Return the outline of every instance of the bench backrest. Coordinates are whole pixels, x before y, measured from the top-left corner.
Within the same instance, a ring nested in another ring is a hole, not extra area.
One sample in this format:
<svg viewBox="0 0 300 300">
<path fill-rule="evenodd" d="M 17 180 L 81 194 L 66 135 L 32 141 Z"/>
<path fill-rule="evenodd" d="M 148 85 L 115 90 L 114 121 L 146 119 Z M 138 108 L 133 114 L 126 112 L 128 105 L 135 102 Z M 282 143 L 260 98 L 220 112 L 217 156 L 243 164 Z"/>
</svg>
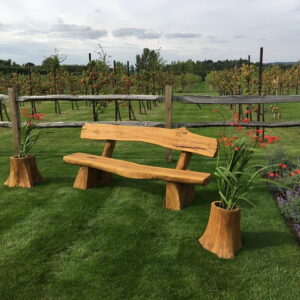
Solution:
<svg viewBox="0 0 300 300">
<path fill-rule="evenodd" d="M 87 123 L 82 127 L 81 138 L 87 139 L 98 140 L 128 141 L 136 141 L 149 143 L 172 149 L 190 153 L 194 153 L 210 157 L 215 157 L 217 152 L 218 144 L 216 139 L 195 134 L 192 133 L 185 128 L 171 129 L 148 127 L 125 126 L 117 125 L 97 124 Z"/>
</svg>

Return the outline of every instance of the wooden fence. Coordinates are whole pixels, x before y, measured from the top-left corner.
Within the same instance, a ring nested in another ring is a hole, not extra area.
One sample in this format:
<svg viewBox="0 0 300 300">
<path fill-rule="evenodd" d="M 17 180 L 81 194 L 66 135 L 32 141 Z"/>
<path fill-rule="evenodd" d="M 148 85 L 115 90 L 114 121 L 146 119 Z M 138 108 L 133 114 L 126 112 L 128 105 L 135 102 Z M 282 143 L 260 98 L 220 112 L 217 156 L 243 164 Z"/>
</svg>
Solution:
<svg viewBox="0 0 300 300">
<path fill-rule="evenodd" d="M 164 101 L 164 97 L 155 95 L 116 95 L 118 94 L 110 95 L 71 95 L 63 94 L 61 95 L 53 95 L 31 96 L 23 96 L 17 97 L 17 102 L 21 105 L 26 102 L 30 102 L 32 109 L 36 114 L 36 102 L 51 101 L 55 102 L 55 113 L 61 113 L 61 109 L 58 101 L 70 101 L 72 105 L 72 109 L 74 109 L 74 106 L 78 108 L 77 102 L 84 101 L 87 105 L 91 103 L 92 105 L 92 113 L 94 121 L 99 121 L 98 113 L 96 108 L 97 104 L 102 104 L 107 101 L 113 101 L 115 105 L 115 121 L 122 121 L 121 113 L 119 106 L 121 101 L 127 101 L 129 120 L 136 120 L 131 101 L 138 101 L 139 105 L 139 110 L 140 114 L 147 114 L 147 110 L 152 109 L 152 106 L 156 106 L 158 102 Z M 2 111 L 5 111 L 7 119 L 9 119 L 4 102 L 8 100 L 8 96 L 0 94 L 0 121 L 3 121 L 3 115 Z"/>
<path fill-rule="evenodd" d="M 246 104 L 250 105 L 255 104 L 288 103 L 300 102 L 300 95 L 278 96 L 194 96 L 190 95 L 186 96 L 172 96 L 172 87 L 166 86 L 165 97 L 153 95 L 82 95 L 78 96 L 70 95 L 27 96 L 18 97 L 14 88 L 8 89 L 8 102 L 10 106 L 10 110 L 11 122 L 0 122 L 0 127 L 8 128 L 12 128 L 13 132 L 15 149 L 19 144 L 19 135 L 21 125 L 20 121 L 19 104 L 23 102 L 40 101 L 56 101 L 60 100 L 75 101 L 90 101 L 94 103 L 98 101 L 140 101 L 165 101 L 165 118 L 164 122 L 153 122 L 149 121 L 145 122 L 131 121 L 111 121 L 101 122 L 97 121 L 97 123 L 112 124 L 119 124 L 133 126 L 142 126 L 159 127 L 174 128 L 185 127 L 189 128 L 212 127 L 217 127 L 232 126 L 232 121 L 194 122 L 172 122 L 172 110 L 173 101 L 189 104 L 237 104 L 239 105 Z M 293 127 L 300 126 L 300 121 L 276 122 L 266 122 L 262 121 L 251 121 L 246 123 L 238 122 L 236 124 L 249 127 L 264 128 L 270 128 Z M 54 122 L 48 123 L 44 122 L 36 124 L 38 128 L 66 128 L 81 127 L 86 122 Z M 5 98 L 5 96 L 0 95 L 0 100 Z"/>
</svg>

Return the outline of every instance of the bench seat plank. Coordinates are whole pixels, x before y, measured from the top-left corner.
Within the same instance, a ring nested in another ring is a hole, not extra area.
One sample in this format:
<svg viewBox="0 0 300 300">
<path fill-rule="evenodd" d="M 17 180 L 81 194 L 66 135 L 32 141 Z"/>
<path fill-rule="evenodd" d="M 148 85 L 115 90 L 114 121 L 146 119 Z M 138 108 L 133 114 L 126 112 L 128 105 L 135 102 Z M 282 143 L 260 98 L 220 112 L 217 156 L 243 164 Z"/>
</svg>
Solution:
<svg viewBox="0 0 300 300">
<path fill-rule="evenodd" d="M 116 174 L 125 177 L 137 179 L 155 179 L 188 184 L 193 184 L 206 185 L 209 181 L 211 175 L 208 173 L 185 170 L 173 169 L 149 166 L 121 160 L 83 153 L 75 153 L 70 155 L 64 156 L 63 160 L 66 163 L 98 169 L 107 172 Z"/>
</svg>

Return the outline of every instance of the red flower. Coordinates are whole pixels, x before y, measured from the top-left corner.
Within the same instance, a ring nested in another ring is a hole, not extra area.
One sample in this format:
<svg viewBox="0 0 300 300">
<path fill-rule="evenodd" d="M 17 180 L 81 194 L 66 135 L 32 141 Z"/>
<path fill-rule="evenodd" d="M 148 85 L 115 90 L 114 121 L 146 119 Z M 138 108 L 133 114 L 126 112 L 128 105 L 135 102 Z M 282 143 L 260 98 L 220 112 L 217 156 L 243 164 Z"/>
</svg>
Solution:
<svg viewBox="0 0 300 300">
<path fill-rule="evenodd" d="M 296 169 L 295 171 L 294 169 L 294 173 L 299 175 L 300 174 L 300 170 Z"/>
<path fill-rule="evenodd" d="M 252 131 L 246 131 L 245 130 L 244 135 L 253 135 L 255 133 Z"/>
<path fill-rule="evenodd" d="M 262 133 L 264 131 L 262 129 L 258 129 L 254 131 L 257 133 Z"/>
<path fill-rule="evenodd" d="M 271 136 L 265 135 L 264 139 L 266 139 L 264 140 L 271 144 L 273 144 L 274 141 L 279 141 L 280 139 L 280 138 L 275 136 Z"/>
<path fill-rule="evenodd" d="M 249 114 L 250 112 L 250 110 L 245 110 L 244 112 L 245 114 Z"/>
<path fill-rule="evenodd" d="M 217 113 L 219 111 L 215 109 L 212 110 L 213 113 Z"/>
<path fill-rule="evenodd" d="M 279 166 L 283 169 L 286 169 L 287 167 L 287 165 L 285 164 L 280 163 L 280 164 L 277 165 Z"/>
<path fill-rule="evenodd" d="M 297 174 L 293 173 L 289 173 L 289 176 L 295 176 Z"/>
<path fill-rule="evenodd" d="M 41 118 L 39 114 L 34 114 L 33 116 L 35 120 L 40 120 Z"/>
<path fill-rule="evenodd" d="M 40 119 L 46 115 L 44 114 L 35 114 L 31 117 L 34 118 L 36 120 L 42 120 Z"/>
<path fill-rule="evenodd" d="M 27 114 L 27 108 L 22 108 L 22 114 L 25 118 Z"/>
<path fill-rule="evenodd" d="M 242 131 L 243 127 L 241 126 L 237 126 L 237 130 L 238 132 Z"/>
<path fill-rule="evenodd" d="M 275 172 L 269 172 L 267 175 L 270 177 L 279 177 L 279 174 Z"/>
<path fill-rule="evenodd" d="M 245 118 L 241 121 L 244 123 L 248 123 L 249 121 L 249 119 L 247 118 Z"/>
<path fill-rule="evenodd" d="M 235 148 L 234 146 L 234 150 L 237 151 L 240 149 L 236 146 Z"/>
<path fill-rule="evenodd" d="M 259 146 L 263 148 L 267 147 L 266 146 L 266 143 L 259 143 Z"/>
</svg>

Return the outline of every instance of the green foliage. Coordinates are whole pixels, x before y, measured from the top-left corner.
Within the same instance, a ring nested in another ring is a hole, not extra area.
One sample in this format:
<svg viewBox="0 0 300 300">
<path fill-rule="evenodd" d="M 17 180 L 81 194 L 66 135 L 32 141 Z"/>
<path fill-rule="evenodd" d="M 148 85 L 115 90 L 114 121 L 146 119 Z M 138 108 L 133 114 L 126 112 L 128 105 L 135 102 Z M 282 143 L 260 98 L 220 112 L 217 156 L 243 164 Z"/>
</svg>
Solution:
<svg viewBox="0 0 300 300">
<path fill-rule="evenodd" d="M 45 58 L 42 63 L 42 68 L 46 69 L 49 73 L 50 72 L 56 73 L 60 67 L 61 63 L 66 59 L 66 56 L 58 53 L 60 52 L 56 49 L 54 50 L 54 54 L 50 56 Z"/>
<path fill-rule="evenodd" d="M 246 63 L 248 64 L 238 65 L 232 68 L 221 70 L 214 70 L 208 74 L 206 81 L 221 95 L 257 95 L 259 91 L 259 67 L 256 65 Z M 275 65 L 276 66 L 269 65 L 271 66 L 264 66 L 262 77 L 262 81 L 263 83 L 261 93 L 264 95 L 298 94 L 299 90 L 300 64 L 289 68 L 285 68 Z"/>
<path fill-rule="evenodd" d="M 248 193 L 253 187 L 254 181 L 257 177 L 265 168 L 254 171 L 252 167 L 248 167 L 249 162 L 253 156 L 256 144 L 253 144 L 253 140 L 248 137 L 250 136 L 242 136 L 231 142 L 233 146 L 226 151 L 225 150 L 224 165 L 221 165 L 220 160 L 220 155 L 221 151 L 219 152 L 218 157 L 217 166 L 214 175 L 217 177 L 219 194 L 221 199 L 221 207 L 228 209 L 234 209 L 240 200 L 251 202 L 247 197 Z"/>
<path fill-rule="evenodd" d="M 105 74 L 109 73 L 110 68 L 109 67 L 109 62 L 110 56 L 106 53 L 101 45 L 102 44 L 98 44 L 99 50 L 95 53 L 97 53 L 98 57 L 94 62 L 94 66 L 92 67 L 95 67 L 97 71 L 103 72 Z"/>
<path fill-rule="evenodd" d="M 286 195 L 287 199 L 283 203 L 279 204 L 279 206 L 284 216 L 289 220 L 295 223 L 296 223 L 300 224 L 300 194 L 298 193 L 289 193 L 287 194 Z"/>
<path fill-rule="evenodd" d="M 140 56 L 139 53 L 136 57 L 136 68 L 138 72 L 142 70 L 149 72 L 158 70 L 162 67 L 164 62 L 160 55 L 160 54 L 159 50 L 151 50 L 148 48 L 144 48 L 142 53 Z"/>
<path fill-rule="evenodd" d="M 289 178 L 291 177 L 287 174 L 294 170 L 297 166 L 296 162 L 290 157 L 282 147 L 276 147 L 272 152 L 267 154 L 266 157 L 266 165 L 270 165 L 274 166 L 268 169 L 268 171 L 275 172 L 281 177 L 281 180 L 284 180 L 284 178 Z M 281 163 L 282 164 L 286 165 L 286 168 L 279 167 Z"/>
<path fill-rule="evenodd" d="M 182 93 L 189 92 L 199 89 L 199 85 L 203 82 L 201 82 L 201 78 L 197 75 L 190 73 L 183 73 L 180 75 L 175 75 L 174 80 L 174 84 L 175 92 Z"/>
<path fill-rule="evenodd" d="M 281 211 L 285 218 L 292 222 L 296 223 L 300 223 L 300 174 L 295 173 L 294 170 L 300 170 L 300 161 L 294 159 L 286 153 L 286 151 L 281 148 L 276 148 L 273 152 L 266 156 L 266 163 L 274 163 L 275 167 L 271 168 L 271 172 L 276 172 L 278 175 L 276 181 L 270 181 L 271 189 L 277 193 L 278 204 Z M 285 169 L 279 166 L 283 163 L 285 165 Z"/>
<path fill-rule="evenodd" d="M 35 123 L 31 121 L 28 121 L 25 126 L 22 127 L 21 131 L 20 144 L 19 153 L 18 157 L 25 157 L 30 154 L 30 152 L 33 147 L 37 141 L 39 137 L 39 132 L 37 131 Z"/>
</svg>

